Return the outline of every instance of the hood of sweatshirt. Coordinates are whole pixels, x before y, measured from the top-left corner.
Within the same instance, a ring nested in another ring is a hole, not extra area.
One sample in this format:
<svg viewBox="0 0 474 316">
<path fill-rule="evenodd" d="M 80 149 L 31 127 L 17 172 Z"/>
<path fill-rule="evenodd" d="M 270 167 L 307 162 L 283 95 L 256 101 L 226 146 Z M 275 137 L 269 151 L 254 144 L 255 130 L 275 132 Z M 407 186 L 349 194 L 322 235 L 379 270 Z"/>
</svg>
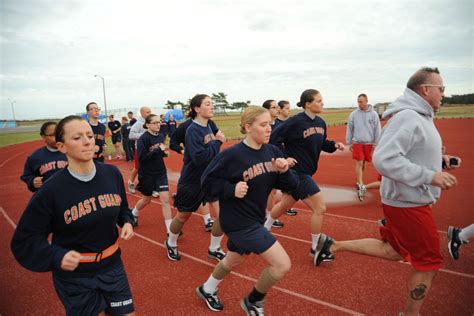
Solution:
<svg viewBox="0 0 474 316">
<path fill-rule="evenodd" d="M 399 112 L 403 110 L 410 109 L 417 112 L 422 115 L 432 117 L 435 115 L 433 109 L 428 102 L 425 101 L 422 97 L 412 90 L 408 88 L 406 88 L 403 94 L 393 102 L 389 106 L 386 111 L 382 115 L 382 119 L 387 119 Z"/>
</svg>

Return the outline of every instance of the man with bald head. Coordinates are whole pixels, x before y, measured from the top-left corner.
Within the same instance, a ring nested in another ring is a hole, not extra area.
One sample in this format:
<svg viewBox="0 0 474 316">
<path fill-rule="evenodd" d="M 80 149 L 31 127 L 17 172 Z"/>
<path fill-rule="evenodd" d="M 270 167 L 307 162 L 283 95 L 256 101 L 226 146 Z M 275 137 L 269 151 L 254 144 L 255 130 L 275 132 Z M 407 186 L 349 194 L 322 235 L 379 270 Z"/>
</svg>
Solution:
<svg viewBox="0 0 474 316">
<path fill-rule="evenodd" d="M 146 130 L 143 126 L 145 122 L 146 117 L 151 114 L 151 108 L 147 106 L 142 106 L 140 109 L 140 116 L 130 129 L 129 139 L 135 142 L 135 147 L 138 139 Z M 134 152 L 134 167 L 131 172 L 130 177 L 128 181 L 128 188 L 130 193 L 135 193 L 136 186 L 134 183 L 137 177 L 139 164 L 138 159 L 138 153 L 136 149 Z"/>
<path fill-rule="evenodd" d="M 449 173 L 442 171 L 442 161 L 447 163 L 446 169 L 454 168 L 449 163 L 449 158 L 456 158 L 459 163 L 459 158 L 442 154 L 442 142 L 433 120 L 435 112 L 439 110 L 444 93 L 443 80 L 437 68 L 424 67 L 417 71 L 410 77 L 403 95 L 396 99 L 383 114 L 383 118 L 389 120 L 382 132 L 373 156 L 373 162 L 379 173 L 383 176 L 380 191 L 385 221 L 380 228 L 381 240 L 371 238 L 347 241 L 335 241 L 329 236 L 321 236 L 317 249 L 319 252 L 317 260 L 321 262 L 329 255 L 339 251 L 349 251 L 396 261 L 403 260 L 411 263 L 412 269 L 408 282 L 407 304 L 404 315 L 418 315 L 424 300 L 430 289 L 434 275 L 442 267 L 443 259 L 440 253 L 440 239 L 432 214 L 432 205 L 440 198 L 441 190 L 448 190 L 457 185 L 457 179 Z"/>
</svg>

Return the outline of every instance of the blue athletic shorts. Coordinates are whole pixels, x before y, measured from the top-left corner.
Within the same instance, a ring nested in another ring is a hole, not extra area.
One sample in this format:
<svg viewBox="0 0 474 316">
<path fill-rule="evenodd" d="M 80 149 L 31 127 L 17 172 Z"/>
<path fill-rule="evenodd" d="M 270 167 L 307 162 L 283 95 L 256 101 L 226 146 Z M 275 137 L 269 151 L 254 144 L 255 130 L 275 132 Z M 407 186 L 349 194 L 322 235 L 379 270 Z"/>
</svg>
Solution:
<svg viewBox="0 0 474 316">
<path fill-rule="evenodd" d="M 199 183 L 195 183 L 187 184 L 178 183 L 177 193 L 174 200 L 174 207 L 180 212 L 195 212 L 204 201 L 204 194 Z"/>
<path fill-rule="evenodd" d="M 259 224 L 244 230 L 230 233 L 226 233 L 228 237 L 227 246 L 228 250 L 234 252 L 244 255 L 252 253 L 260 254 L 268 250 L 276 241 L 276 239 L 263 225 Z"/>
<path fill-rule="evenodd" d="M 53 280 L 56 291 L 66 310 L 66 315 L 97 315 L 103 311 L 107 314 L 118 315 L 132 313 L 134 310 L 133 300 L 126 273 L 122 264 L 111 269 L 92 276 L 85 276 L 66 278 L 53 274 Z"/>
<path fill-rule="evenodd" d="M 147 196 L 151 196 L 153 191 L 161 192 L 164 191 L 169 191 L 167 174 L 165 173 L 159 175 L 155 175 L 139 174 L 138 179 L 138 183 L 136 189 L 140 191 L 143 195 Z"/>
<path fill-rule="evenodd" d="M 299 178 L 299 183 L 298 187 L 294 190 L 290 192 L 284 192 L 290 194 L 296 201 L 305 199 L 321 191 L 317 184 L 311 176 L 304 174 L 303 174 L 296 172 L 296 173 Z"/>
</svg>

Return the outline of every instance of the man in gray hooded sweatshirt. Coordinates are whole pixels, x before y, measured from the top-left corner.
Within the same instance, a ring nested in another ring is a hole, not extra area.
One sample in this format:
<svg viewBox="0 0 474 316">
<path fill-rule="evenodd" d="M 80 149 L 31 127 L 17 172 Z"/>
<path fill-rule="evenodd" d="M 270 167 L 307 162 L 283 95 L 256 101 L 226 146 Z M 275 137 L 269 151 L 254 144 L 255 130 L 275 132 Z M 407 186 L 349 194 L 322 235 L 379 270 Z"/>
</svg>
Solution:
<svg viewBox="0 0 474 316">
<path fill-rule="evenodd" d="M 366 94 L 360 94 L 358 97 L 358 109 L 352 112 L 349 117 L 347 124 L 346 137 L 346 144 L 350 145 L 350 149 L 352 152 L 353 159 L 356 160 L 356 165 L 355 169 L 356 177 L 356 184 L 358 192 L 358 198 L 362 201 L 364 198 L 366 190 L 363 180 L 363 175 L 365 168 L 366 162 L 369 163 L 372 161 L 372 156 L 373 146 L 376 145 L 380 135 L 381 129 L 380 121 L 378 115 L 373 109 L 372 105 L 368 104 L 368 99 Z"/>
<path fill-rule="evenodd" d="M 405 315 L 417 315 L 431 286 L 432 280 L 437 271 L 442 265 L 443 261 L 440 251 L 440 239 L 432 216 L 431 207 L 440 197 L 441 189 L 449 189 L 457 185 L 457 180 L 453 175 L 441 171 L 443 160 L 449 163 L 450 156 L 442 156 L 441 138 L 433 122 L 434 113 L 439 109 L 444 92 L 443 80 L 437 68 L 423 68 L 414 73 L 409 80 L 403 95 L 393 102 L 382 117 L 389 120 L 383 130 L 373 157 L 373 162 L 376 168 L 383 177 L 380 191 L 386 223 L 380 229 L 382 240 L 371 238 L 347 241 L 335 241 L 329 236 L 321 236 L 318 246 L 320 260 L 324 261 L 325 257 L 339 251 L 348 251 L 393 260 L 404 260 L 410 262 L 413 269 L 408 281 L 408 300 Z"/>
</svg>

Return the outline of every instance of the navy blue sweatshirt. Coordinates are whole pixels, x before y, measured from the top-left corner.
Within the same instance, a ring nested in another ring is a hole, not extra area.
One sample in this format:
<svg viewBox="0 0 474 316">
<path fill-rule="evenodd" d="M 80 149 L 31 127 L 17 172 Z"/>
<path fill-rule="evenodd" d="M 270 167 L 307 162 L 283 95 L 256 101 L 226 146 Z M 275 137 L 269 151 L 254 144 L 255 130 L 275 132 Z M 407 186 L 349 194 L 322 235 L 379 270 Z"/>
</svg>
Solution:
<svg viewBox="0 0 474 316">
<path fill-rule="evenodd" d="M 74 272 L 65 271 L 60 268 L 62 259 L 67 252 L 73 250 L 83 253 L 99 253 L 115 243 L 119 236 L 117 225 L 132 221 L 132 214 L 128 206 L 122 175 L 115 166 L 95 162 L 96 174 L 90 181 L 85 182 L 73 177 L 68 169 L 63 169 L 43 185 L 30 200 L 16 228 L 11 244 L 11 249 L 17 261 L 25 268 L 37 272 L 43 272 L 52 271 L 66 277 L 72 277 L 80 275 L 91 275 L 101 270 L 112 268 L 121 262 L 119 250 L 109 257 L 97 263 L 80 263 Z M 52 243 L 48 243 L 48 236 L 52 232 Z"/>
<path fill-rule="evenodd" d="M 164 120 L 162 120 L 160 124 L 160 129 L 159 133 L 163 135 L 166 139 L 166 137 L 168 134 L 168 125 L 166 121 Z"/>
<path fill-rule="evenodd" d="M 219 153 L 222 142 L 217 140 L 209 124 L 204 127 L 195 122 L 193 122 L 186 131 L 185 142 L 186 149 L 184 155 L 184 163 L 179 180 L 178 185 L 183 184 L 197 184 L 199 187 L 202 173 L 215 156 Z"/>
<path fill-rule="evenodd" d="M 98 125 L 91 125 L 93 133 L 94 133 L 95 144 L 99 147 L 97 152 L 95 152 L 94 159 L 96 159 L 100 158 L 100 160 L 103 160 L 103 146 L 105 143 L 105 136 L 106 128 L 104 124 L 98 123 Z"/>
<path fill-rule="evenodd" d="M 159 145 L 164 143 L 164 135 L 160 133 L 156 135 L 151 134 L 149 131 L 147 131 L 141 135 L 137 142 L 137 146 L 139 163 L 139 168 L 138 172 L 141 174 L 154 175 L 166 174 L 166 169 L 163 158 L 166 156 L 165 152 L 160 149 Z"/>
<path fill-rule="evenodd" d="M 121 133 L 123 137 L 128 139 L 131 127 L 130 123 L 128 122 L 126 123 L 124 123 L 121 127 Z"/>
<path fill-rule="evenodd" d="M 177 122 L 174 120 L 169 120 L 167 123 L 168 131 L 168 135 L 170 136 L 176 131 L 177 127 Z"/>
<path fill-rule="evenodd" d="M 312 176 L 316 172 L 321 150 L 331 153 L 336 151 L 335 142 L 327 139 L 327 128 L 324 120 L 317 115 L 313 120 L 306 113 L 302 112 L 292 117 L 291 117 L 272 131 L 270 143 L 279 146 L 280 148 L 284 147 L 285 154 L 289 157 L 295 158 L 298 162 L 293 168 L 295 171 Z"/>
<path fill-rule="evenodd" d="M 183 148 L 181 145 L 182 143 L 185 147 L 185 139 L 186 131 L 193 121 L 192 119 L 187 120 L 181 124 L 179 126 L 173 134 L 171 134 L 170 139 L 170 149 L 171 149 L 180 154 L 181 154 Z M 218 132 L 219 129 L 217 127 L 214 121 L 208 119 L 208 123 L 214 135 Z"/>
<path fill-rule="evenodd" d="M 42 181 L 43 183 L 51 177 L 55 173 L 60 170 L 68 166 L 67 158 L 64 154 L 59 151 L 51 151 L 45 146 L 33 152 L 26 160 L 23 173 L 20 179 L 26 183 L 29 190 L 34 192 L 38 189 L 33 186 L 33 179 L 36 177 L 43 177 Z"/>
<path fill-rule="evenodd" d="M 275 146 L 269 144 L 263 146 L 258 150 L 251 148 L 242 142 L 223 151 L 209 164 L 202 177 L 202 186 L 207 196 L 219 196 L 220 210 L 220 223 L 224 233 L 241 231 L 256 225 L 264 225 L 268 196 L 273 188 L 290 191 L 298 187 L 299 181 L 294 171 L 290 170 L 281 174 L 276 171 L 271 163 L 272 159 L 283 158 L 283 153 Z M 241 181 L 246 181 L 249 188 L 247 194 L 242 198 L 235 197 L 235 185 Z"/>
</svg>

